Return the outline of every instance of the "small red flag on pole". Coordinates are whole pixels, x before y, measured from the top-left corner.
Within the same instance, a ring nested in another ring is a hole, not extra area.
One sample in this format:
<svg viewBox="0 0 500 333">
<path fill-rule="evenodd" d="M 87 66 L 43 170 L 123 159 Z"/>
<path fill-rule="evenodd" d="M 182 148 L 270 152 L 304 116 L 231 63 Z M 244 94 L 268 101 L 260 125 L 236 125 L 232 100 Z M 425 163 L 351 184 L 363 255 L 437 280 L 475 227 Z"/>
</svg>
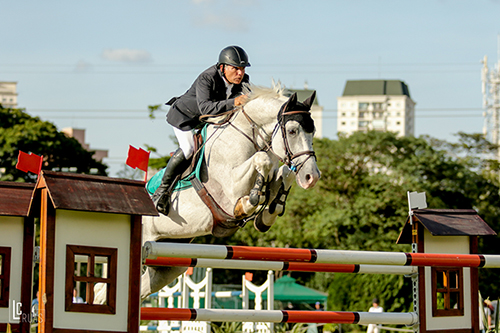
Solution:
<svg viewBox="0 0 500 333">
<path fill-rule="evenodd" d="M 30 152 L 29 154 L 19 151 L 18 160 L 17 165 L 16 163 L 16 168 L 22 171 L 27 173 L 28 171 L 38 175 L 40 174 L 43 160 L 43 156 L 39 156 Z"/>
<path fill-rule="evenodd" d="M 146 182 L 147 178 L 147 174 L 149 159 L 150 152 L 146 151 L 141 148 L 138 149 L 130 145 L 129 147 L 128 156 L 127 161 L 126 159 L 126 164 L 134 169 L 137 168 L 145 172 L 146 172 L 145 179 Z"/>
</svg>

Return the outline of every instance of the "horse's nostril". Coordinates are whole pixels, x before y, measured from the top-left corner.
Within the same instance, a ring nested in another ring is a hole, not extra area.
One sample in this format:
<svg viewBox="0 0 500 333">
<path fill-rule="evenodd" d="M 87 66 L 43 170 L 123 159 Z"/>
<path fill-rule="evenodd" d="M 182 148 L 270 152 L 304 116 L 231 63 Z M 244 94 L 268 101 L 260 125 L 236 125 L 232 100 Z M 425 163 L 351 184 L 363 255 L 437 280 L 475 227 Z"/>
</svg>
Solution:
<svg viewBox="0 0 500 333">
<path fill-rule="evenodd" d="M 310 174 L 307 174 L 306 177 L 305 176 L 307 182 L 309 183 L 310 182 L 312 178 Z"/>
</svg>

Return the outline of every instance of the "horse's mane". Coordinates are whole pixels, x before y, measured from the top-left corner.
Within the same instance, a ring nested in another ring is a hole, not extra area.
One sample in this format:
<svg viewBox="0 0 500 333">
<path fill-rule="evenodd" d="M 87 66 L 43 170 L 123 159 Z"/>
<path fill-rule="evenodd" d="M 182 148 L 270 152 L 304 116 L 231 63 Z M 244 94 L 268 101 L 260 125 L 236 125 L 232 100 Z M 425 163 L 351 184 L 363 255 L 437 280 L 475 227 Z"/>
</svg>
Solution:
<svg viewBox="0 0 500 333">
<path fill-rule="evenodd" d="M 262 86 L 254 85 L 253 84 L 248 87 L 244 87 L 244 93 L 249 93 L 249 97 L 247 102 L 254 99 L 261 98 L 268 98 L 277 99 L 284 98 L 287 91 L 284 85 L 280 81 L 276 82 L 273 81 L 271 88 Z"/>
</svg>

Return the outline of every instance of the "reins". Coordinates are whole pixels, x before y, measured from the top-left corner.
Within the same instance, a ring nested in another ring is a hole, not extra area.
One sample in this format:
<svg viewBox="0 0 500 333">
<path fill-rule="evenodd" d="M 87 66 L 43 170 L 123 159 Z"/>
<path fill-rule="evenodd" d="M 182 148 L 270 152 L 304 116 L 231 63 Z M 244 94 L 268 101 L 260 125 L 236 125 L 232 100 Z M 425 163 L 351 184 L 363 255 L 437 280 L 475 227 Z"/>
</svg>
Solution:
<svg viewBox="0 0 500 333">
<path fill-rule="evenodd" d="M 278 113 L 278 121 L 276 124 L 270 139 L 266 140 L 258 129 L 260 127 L 245 111 L 243 106 L 234 109 L 215 116 L 211 115 L 203 115 L 199 117 L 200 121 L 215 125 L 216 125 L 216 129 L 203 144 L 204 145 L 223 125 L 228 124 L 231 126 L 245 137 L 253 144 L 256 151 L 269 151 L 275 155 L 281 162 L 289 167 L 291 171 L 298 172 L 312 155 L 316 158 L 315 152 L 311 150 L 293 154 L 290 147 L 286 131 L 286 125 L 285 116 L 296 114 L 310 114 L 310 112 L 302 110 L 296 111 L 284 111 L 286 104 L 285 102 Z M 252 137 L 233 124 L 231 120 L 235 114 L 240 111 L 241 111 L 245 118 L 249 123 L 252 130 Z M 285 157 L 284 159 L 274 152 L 272 145 L 272 141 L 278 129 L 280 128 L 285 148 Z M 221 123 L 214 123 L 209 121 L 210 118 L 219 117 L 227 116 Z M 293 160 L 303 155 L 309 155 L 302 163 L 294 164 Z M 261 139 L 265 146 L 261 148 L 258 143 L 258 138 Z"/>
</svg>

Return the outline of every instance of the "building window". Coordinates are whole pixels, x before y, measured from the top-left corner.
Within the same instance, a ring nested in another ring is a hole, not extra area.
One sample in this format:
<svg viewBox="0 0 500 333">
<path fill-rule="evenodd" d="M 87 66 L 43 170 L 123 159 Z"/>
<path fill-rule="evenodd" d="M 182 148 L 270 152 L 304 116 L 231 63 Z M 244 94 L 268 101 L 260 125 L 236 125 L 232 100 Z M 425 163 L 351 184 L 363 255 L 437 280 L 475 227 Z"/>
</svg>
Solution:
<svg viewBox="0 0 500 333">
<path fill-rule="evenodd" d="M 346 122 L 341 122 L 341 125 L 344 126 L 346 125 Z"/>
<path fill-rule="evenodd" d="M 368 110 L 369 103 L 367 103 L 361 102 L 363 103 L 359 103 L 359 110 Z"/>
<path fill-rule="evenodd" d="M 0 307 L 8 307 L 9 303 L 9 285 L 10 275 L 11 247 L 0 247 Z"/>
<path fill-rule="evenodd" d="M 343 117 L 347 115 L 345 114 L 347 113 L 343 112 L 341 114 Z"/>
<path fill-rule="evenodd" d="M 65 310 L 71 312 L 82 312 L 93 313 L 116 314 L 116 295 L 117 273 L 117 248 L 91 247 L 87 246 L 67 245 L 66 250 L 66 270 L 65 293 Z M 94 304 L 94 287 L 99 284 L 104 284 L 106 292 L 105 300 L 103 304 Z M 78 303 L 73 300 L 73 292 L 76 287 L 78 281 L 82 288 L 85 297 Z"/>
<path fill-rule="evenodd" d="M 359 121 L 358 126 L 361 128 L 366 128 L 368 126 L 369 122 L 367 121 Z"/>
<path fill-rule="evenodd" d="M 365 112 L 359 112 L 359 118 L 364 118 L 365 116 Z"/>
<path fill-rule="evenodd" d="M 464 316 L 463 284 L 463 268 L 439 268 L 431 267 L 432 285 L 432 313 L 434 317 L 449 316 Z"/>
<path fill-rule="evenodd" d="M 374 110 L 383 110 L 383 103 L 373 103 L 373 106 Z"/>
</svg>

